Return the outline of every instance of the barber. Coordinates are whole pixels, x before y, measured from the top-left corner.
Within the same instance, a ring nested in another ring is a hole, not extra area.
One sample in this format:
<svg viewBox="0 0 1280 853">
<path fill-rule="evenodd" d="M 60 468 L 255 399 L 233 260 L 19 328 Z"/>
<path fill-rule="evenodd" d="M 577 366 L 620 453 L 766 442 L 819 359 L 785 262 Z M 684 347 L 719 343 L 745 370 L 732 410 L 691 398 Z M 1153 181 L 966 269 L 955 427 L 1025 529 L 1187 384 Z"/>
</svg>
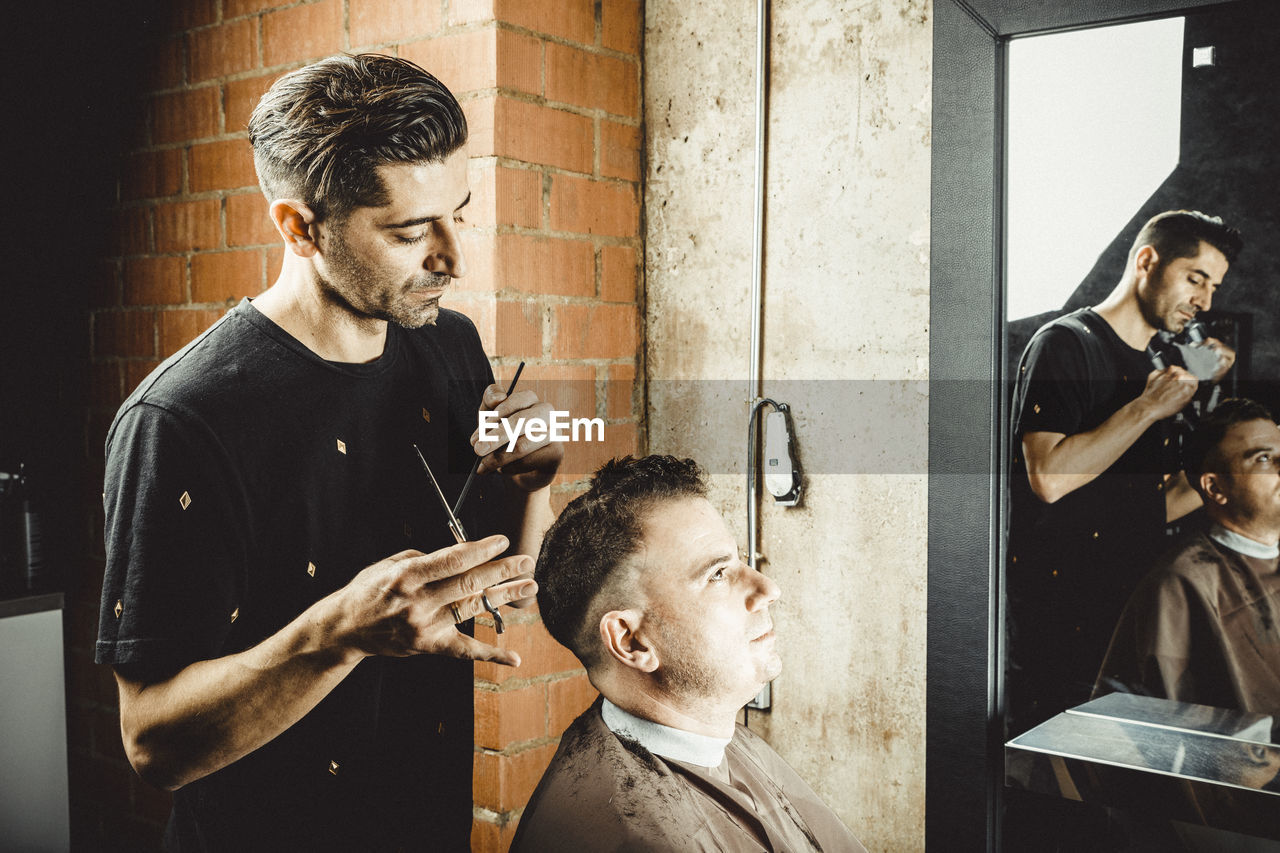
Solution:
<svg viewBox="0 0 1280 853">
<path fill-rule="evenodd" d="M 477 640 L 461 625 L 492 607 L 531 599 L 532 558 L 551 519 L 548 491 L 563 454 L 560 445 L 522 439 L 510 450 L 470 444 L 481 406 L 511 417 L 547 417 L 549 407 L 526 390 L 507 397 L 496 384 L 473 323 L 438 303 L 465 266 L 459 238 L 469 198 L 465 119 L 453 95 L 432 76 L 408 61 L 378 55 L 343 56 L 303 67 L 277 80 L 258 105 L 248 127 L 259 177 L 286 251 L 280 277 L 265 293 L 240 305 L 151 374 L 122 406 L 108 434 L 105 501 L 107 558 L 96 658 L 116 670 L 125 752 L 143 779 L 176 792 L 165 844 L 174 850 L 466 850 L 471 829 L 472 660 L 518 665 L 518 654 Z M 477 541 L 453 545 L 445 516 L 413 452 L 417 444 L 454 498 L 478 454 L 481 476 L 462 513 Z"/>
<path fill-rule="evenodd" d="M 1014 461 L 1007 584 L 1010 607 L 1010 717 L 1013 729 L 1024 729 L 1079 701 L 1086 701 L 1115 621 L 1133 587 L 1163 545 L 1165 525 L 1199 507 L 1200 499 L 1179 469 L 1177 437 L 1170 421 L 1191 401 L 1199 383 L 1184 367 L 1164 364 L 1149 348 L 1157 332 L 1178 333 L 1210 304 L 1242 245 L 1238 233 L 1214 216 L 1181 210 L 1159 213 L 1144 225 L 1131 247 L 1122 278 L 1102 304 L 1073 312 L 1038 329 L 1021 357 L 1012 404 Z M 1215 339 L 1203 343 L 1218 356 L 1210 381 L 1219 380 L 1234 362 L 1235 352 Z"/>
</svg>

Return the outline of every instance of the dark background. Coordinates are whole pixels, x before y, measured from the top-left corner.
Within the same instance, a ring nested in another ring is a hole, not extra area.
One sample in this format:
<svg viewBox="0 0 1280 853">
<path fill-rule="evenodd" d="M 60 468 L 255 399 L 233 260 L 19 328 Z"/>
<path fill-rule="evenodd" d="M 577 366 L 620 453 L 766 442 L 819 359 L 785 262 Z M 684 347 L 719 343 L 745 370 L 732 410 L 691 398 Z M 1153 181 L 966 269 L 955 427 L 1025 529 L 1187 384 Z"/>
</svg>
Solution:
<svg viewBox="0 0 1280 853">
<path fill-rule="evenodd" d="M 7 248 L 0 325 L 0 472 L 16 473 L 25 465 L 30 500 L 43 522 L 47 589 L 67 589 L 88 545 L 81 499 L 89 491 L 84 423 L 90 396 L 88 306 L 93 281 L 109 274 L 100 264 L 111 235 L 111 209 L 116 197 L 118 159 L 128 133 L 137 126 L 141 106 L 135 95 L 143 50 L 156 26 L 158 3 L 126 2 L 115 4 L 21 4 L 7 13 L 6 60 L 2 86 L 5 121 L 4 235 Z M 0 595 L 24 591 L 17 530 L 18 502 L 11 490 L 0 499 Z"/>
</svg>

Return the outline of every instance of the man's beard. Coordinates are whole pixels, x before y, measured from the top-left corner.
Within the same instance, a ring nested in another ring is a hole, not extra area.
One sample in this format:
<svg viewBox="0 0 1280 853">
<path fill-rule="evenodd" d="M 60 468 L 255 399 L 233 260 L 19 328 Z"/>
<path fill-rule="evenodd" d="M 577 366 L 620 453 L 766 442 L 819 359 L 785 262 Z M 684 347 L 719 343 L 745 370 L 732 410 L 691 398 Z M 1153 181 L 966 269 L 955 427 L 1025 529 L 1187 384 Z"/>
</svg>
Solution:
<svg viewBox="0 0 1280 853">
<path fill-rule="evenodd" d="M 356 299 L 370 294 L 359 286 L 371 279 L 370 270 L 359 261 L 347 242 L 343 231 L 339 228 L 333 231 L 326 253 L 330 276 L 321 278 L 321 283 L 332 296 L 346 304 L 350 310 L 357 314 L 393 323 L 407 329 L 415 329 L 427 325 L 435 325 L 439 315 L 439 297 L 411 310 L 406 299 L 411 291 L 427 289 L 442 290 L 453 280 L 445 273 L 425 272 L 411 283 L 400 283 L 392 293 L 402 298 L 392 298 L 384 304 L 356 304 Z M 341 282 L 342 286 L 336 286 L 334 282 Z M 379 296 L 375 289 L 373 296 Z"/>
</svg>

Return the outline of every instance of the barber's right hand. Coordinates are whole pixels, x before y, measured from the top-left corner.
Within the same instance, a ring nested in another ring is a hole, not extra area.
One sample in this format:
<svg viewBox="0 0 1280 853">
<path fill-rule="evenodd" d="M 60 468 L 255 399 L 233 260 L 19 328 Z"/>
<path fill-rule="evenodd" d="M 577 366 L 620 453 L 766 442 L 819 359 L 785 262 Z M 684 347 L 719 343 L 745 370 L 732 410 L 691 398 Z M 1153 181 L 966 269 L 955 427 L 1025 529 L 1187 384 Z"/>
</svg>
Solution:
<svg viewBox="0 0 1280 853">
<path fill-rule="evenodd" d="M 1170 366 L 1153 371 L 1148 375 L 1145 388 L 1139 399 L 1143 401 L 1154 420 L 1160 420 L 1175 415 L 1188 404 L 1196 392 L 1198 381 L 1193 374 L 1179 366 Z"/>
<path fill-rule="evenodd" d="M 367 655 L 405 656 L 426 653 L 518 666 L 521 658 L 514 652 L 481 642 L 457 629 L 456 624 L 486 612 L 480 599 L 483 592 L 494 607 L 536 594 L 537 584 L 529 578 L 515 579 L 533 572 L 533 559 L 523 554 L 495 559 L 510 546 L 505 536 L 491 536 L 475 542 L 466 542 L 428 554 L 409 549 L 363 569 L 348 585 L 334 594 L 339 608 L 338 635 L 343 643 Z"/>
</svg>

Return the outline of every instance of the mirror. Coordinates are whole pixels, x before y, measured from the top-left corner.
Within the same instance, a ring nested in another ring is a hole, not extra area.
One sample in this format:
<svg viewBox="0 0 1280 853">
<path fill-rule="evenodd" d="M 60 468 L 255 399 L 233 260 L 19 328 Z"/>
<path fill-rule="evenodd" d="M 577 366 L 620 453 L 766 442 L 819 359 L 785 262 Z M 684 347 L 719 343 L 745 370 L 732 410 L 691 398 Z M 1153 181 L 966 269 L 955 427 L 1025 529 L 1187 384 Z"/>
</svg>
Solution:
<svg viewBox="0 0 1280 853">
<path fill-rule="evenodd" d="M 1255 58 L 1239 66 L 1224 48 L 1205 86 L 1182 89 L 1177 164 L 1131 211 L 1108 211 L 1112 233 L 1088 249 L 1094 259 L 1064 301 L 1005 323 L 1005 115 L 1008 48 L 1017 38 L 1184 15 L 1183 49 L 1189 51 L 1200 38 L 1190 28 L 1204 25 L 1218 44 L 1228 44 L 1212 27 L 1231 27 L 1233 19 L 1266 13 L 1267 4 L 1246 0 L 1224 4 L 1206 0 L 1071 0 L 1047 5 L 1019 0 L 939 0 L 935 3 L 930 356 L 929 602 L 926 844 L 947 850 L 998 850 L 1004 775 L 1004 516 L 1008 439 L 1007 373 L 1044 311 L 1062 311 L 1096 303 L 1114 286 L 1136 228 L 1154 211 L 1185 204 L 1225 216 L 1243 231 L 1249 246 L 1229 275 L 1214 311 L 1245 317 L 1235 326 L 1246 343 L 1235 368 L 1239 392 L 1275 405 L 1274 387 L 1264 380 L 1275 374 L 1277 339 L 1269 284 L 1276 261 L 1274 213 L 1267 205 L 1274 98 L 1265 83 L 1274 64 L 1266 34 L 1237 29 L 1237 48 Z M 1079 139 L 1100 135 L 1091 121 L 1073 131 Z M 1127 93 L 1111 93 L 1107 101 L 1124 101 Z"/>
</svg>

